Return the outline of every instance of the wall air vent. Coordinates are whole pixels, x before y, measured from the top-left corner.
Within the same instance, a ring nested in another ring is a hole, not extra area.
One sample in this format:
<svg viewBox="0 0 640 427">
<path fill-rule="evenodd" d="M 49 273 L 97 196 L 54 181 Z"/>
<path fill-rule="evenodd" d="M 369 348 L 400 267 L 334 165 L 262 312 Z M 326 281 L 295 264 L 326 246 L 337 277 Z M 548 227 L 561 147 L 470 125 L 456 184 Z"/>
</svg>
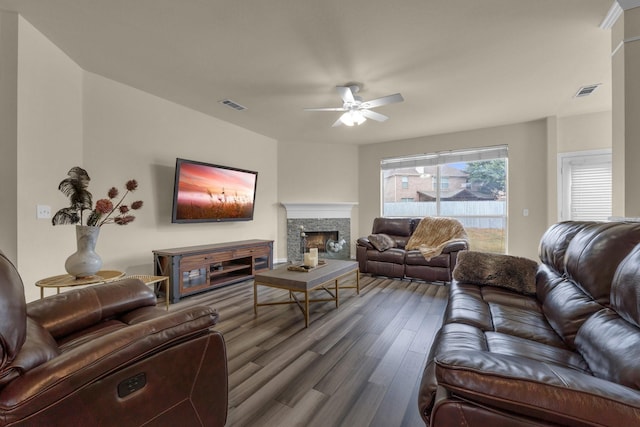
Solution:
<svg viewBox="0 0 640 427">
<path fill-rule="evenodd" d="M 247 109 L 247 107 L 245 107 L 233 101 L 228 99 L 225 99 L 218 102 L 222 104 L 228 106 L 228 107 L 238 111 L 243 111 Z"/>
<path fill-rule="evenodd" d="M 580 88 L 578 92 L 576 93 L 575 97 L 582 97 L 587 96 L 593 93 L 600 85 L 601 84 L 596 84 L 594 85 L 584 86 Z"/>
</svg>

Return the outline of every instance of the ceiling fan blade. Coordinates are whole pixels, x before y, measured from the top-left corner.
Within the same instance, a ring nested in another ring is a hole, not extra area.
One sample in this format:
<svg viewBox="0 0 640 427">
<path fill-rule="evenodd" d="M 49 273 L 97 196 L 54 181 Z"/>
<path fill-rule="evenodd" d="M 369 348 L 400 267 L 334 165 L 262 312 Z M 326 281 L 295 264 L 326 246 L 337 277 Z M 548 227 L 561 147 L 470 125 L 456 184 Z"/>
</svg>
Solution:
<svg viewBox="0 0 640 427">
<path fill-rule="evenodd" d="M 395 93 L 397 94 L 390 95 L 383 97 L 378 98 L 368 101 L 362 102 L 360 106 L 362 108 L 373 108 L 385 105 L 404 101 L 404 99 L 400 93 Z"/>
<path fill-rule="evenodd" d="M 388 117 L 382 114 L 378 113 L 377 112 L 365 109 L 360 109 L 362 110 L 359 110 L 361 114 L 367 118 L 380 122 L 385 122 L 388 118 Z"/>
<path fill-rule="evenodd" d="M 342 107 L 337 107 L 333 108 L 329 107 L 330 108 L 305 108 L 304 111 L 348 111 L 344 108 Z"/>
<path fill-rule="evenodd" d="M 342 99 L 345 103 L 351 103 L 355 102 L 355 97 L 354 99 L 353 93 L 350 87 L 341 86 L 337 86 L 336 88 Z"/>
</svg>

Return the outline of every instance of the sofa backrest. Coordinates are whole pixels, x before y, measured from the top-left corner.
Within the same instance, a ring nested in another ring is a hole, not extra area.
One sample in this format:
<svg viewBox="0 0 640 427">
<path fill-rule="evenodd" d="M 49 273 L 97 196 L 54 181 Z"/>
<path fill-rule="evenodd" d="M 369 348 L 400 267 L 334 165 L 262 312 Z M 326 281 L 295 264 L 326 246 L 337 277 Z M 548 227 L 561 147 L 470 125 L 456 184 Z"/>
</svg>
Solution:
<svg viewBox="0 0 640 427">
<path fill-rule="evenodd" d="M 640 223 L 601 223 L 586 228 L 576 235 L 569 244 L 565 258 L 565 272 L 568 278 L 572 279 L 584 292 L 588 294 L 597 302 L 603 305 L 609 305 L 613 277 L 620 263 L 635 247 L 640 241 Z"/>
<path fill-rule="evenodd" d="M 564 259 L 567 248 L 569 244 L 576 234 L 585 228 L 597 224 L 596 222 L 582 222 L 566 221 L 555 224 L 548 228 L 541 239 L 539 247 L 539 256 L 542 263 L 550 267 L 561 275 L 564 275 Z"/>
<path fill-rule="evenodd" d="M 379 217 L 374 219 L 372 230 L 372 234 L 385 234 L 390 236 L 396 241 L 396 245 L 401 248 L 404 248 L 407 242 L 415 229 L 419 220 L 415 218 L 403 218 Z"/>
<path fill-rule="evenodd" d="M 575 341 L 577 349 L 582 355 L 594 375 L 635 389 L 640 391 L 640 358 L 637 353 L 640 346 L 640 245 L 637 245 L 628 256 L 622 260 L 614 276 L 611 291 L 609 307 L 603 308 L 588 319 L 579 330 Z"/>
<path fill-rule="evenodd" d="M 14 265 L 8 260 L 4 254 L 0 250 L 0 360 L 0 377 L 3 376 L 5 368 L 13 361 L 25 342 L 27 325 L 26 318 L 26 303 L 23 284 L 21 279 Z"/>
<path fill-rule="evenodd" d="M 640 241 L 640 223 L 568 222 L 553 225 L 542 238 L 540 246 L 540 256 L 542 263 L 539 268 L 537 276 L 537 295 L 542 305 L 544 313 L 551 325 L 569 347 L 575 348 L 575 338 L 580 328 L 593 314 L 610 305 L 611 288 L 614 275 L 620 263 Z"/>
</svg>

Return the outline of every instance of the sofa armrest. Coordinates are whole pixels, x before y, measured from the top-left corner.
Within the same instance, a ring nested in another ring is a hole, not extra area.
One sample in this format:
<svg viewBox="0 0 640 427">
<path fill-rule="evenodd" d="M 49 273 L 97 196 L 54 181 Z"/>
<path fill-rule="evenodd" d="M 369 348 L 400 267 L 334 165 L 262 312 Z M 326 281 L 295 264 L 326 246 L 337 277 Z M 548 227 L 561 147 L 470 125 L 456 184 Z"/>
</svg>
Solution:
<svg viewBox="0 0 640 427">
<path fill-rule="evenodd" d="M 357 246 L 364 247 L 368 249 L 375 249 L 374 247 L 369 240 L 368 237 L 359 237 L 356 242 Z"/>
<path fill-rule="evenodd" d="M 640 417 L 640 392 L 624 386 L 570 369 L 521 357 L 479 351 L 457 350 L 436 356 L 436 374 L 439 385 L 464 399 L 483 405 L 523 414 L 563 425 L 580 423 L 599 425 L 608 425 L 615 418 L 617 425 L 634 425 Z"/>
<path fill-rule="evenodd" d="M 468 250 L 469 246 L 468 241 L 462 240 L 455 240 L 445 245 L 442 250 L 442 253 L 447 253 L 456 252 L 464 250 Z"/>
<path fill-rule="evenodd" d="M 194 350 L 190 351 L 186 350 L 190 342 L 214 333 L 210 329 L 218 318 L 216 310 L 210 307 L 193 307 L 121 329 L 82 344 L 24 373 L 18 378 L 10 382 L 0 393 L 0 407 L 2 411 L 23 406 L 29 407 L 29 411 L 35 411 L 53 404 L 64 397 L 82 388 L 101 381 L 121 368 L 145 362 L 148 358 L 152 364 L 159 353 L 177 346 L 185 347 L 185 357 L 195 363 L 199 361 Z M 172 369 L 166 369 L 168 376 Z"/>
<path fill-rule="evenodd" d="M 98 323 L 105 319 L 112 318 L 140 308 L 156 305 L 156 298 L 152 289 L 145 285 L 140 279 L 130 278 L 73 290 L 31 302 L 27 306 L 27 315 L 40 324 L 56 339 Z"/>
</svg>

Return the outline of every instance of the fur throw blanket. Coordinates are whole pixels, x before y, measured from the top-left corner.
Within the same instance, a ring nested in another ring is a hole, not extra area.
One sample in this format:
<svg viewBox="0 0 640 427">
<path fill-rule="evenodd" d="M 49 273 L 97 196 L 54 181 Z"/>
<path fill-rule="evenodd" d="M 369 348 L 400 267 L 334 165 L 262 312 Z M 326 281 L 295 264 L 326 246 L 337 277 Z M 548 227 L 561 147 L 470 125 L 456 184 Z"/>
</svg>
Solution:
<svg viewBox="0 0 640 427">
<path fill-rule="evenodd" d="M 459 241 L 468 242 L 468 237 L 461 223 L 457 219 L 442 217 L 425 217 L 420 221 L 405 248 L 407 250 L 419 250 L 427 261 L 441 254 L 443 249 L 447 244 Z"/>
<path fill-rule="evenodd" d="M 468 251 L 461 251 L 458 255 L 456 266 L 453 271 L 453 278 L 457 281 L 482 286 L 486 285 L 496 286 L 531 295 L 536 293 L 536 275 L 538 264 L 533 260 L 521 257 L 499 254 Z"/>
</svg>

